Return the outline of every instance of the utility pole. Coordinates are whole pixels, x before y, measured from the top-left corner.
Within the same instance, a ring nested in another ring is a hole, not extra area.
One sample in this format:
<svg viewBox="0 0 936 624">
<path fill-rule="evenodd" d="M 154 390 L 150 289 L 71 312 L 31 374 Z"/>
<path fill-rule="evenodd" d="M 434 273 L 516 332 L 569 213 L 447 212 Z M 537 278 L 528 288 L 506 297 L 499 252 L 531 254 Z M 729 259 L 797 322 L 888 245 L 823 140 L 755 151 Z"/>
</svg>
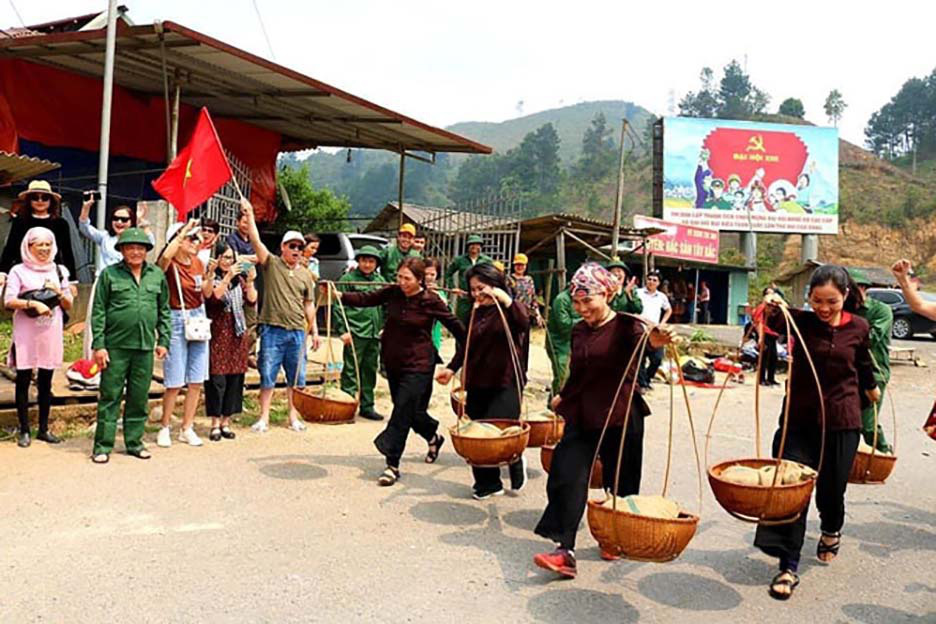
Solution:
<svg viewBox="0 0 936 624">
<path fill-rule="evenodd" d="M 625 162 L 625 147 L 624 143 L 628 126 L 628 122 L 625 117 L 622 121 L 619 161 L 619 165 L 616 200 L 615 204 L 612 235 L 611 252 L 610 256 L 613 260 L 619 258 L 619 235 L 621 224 L 621 217 L 623 198 L 623 182 Z"/>
<path fill-rule="evenodd" d="M 109 151 L 114 68 L 116 40 L 116 25 L 118 13 L 117 0 L 109 0 L 105 50 L 105 61 L 103 81 L 103 92 L 98 173 L 98 187 L 101 197 L 97 207 L 96 222 L 97 228 L 102 231 L 106 229 L 106 218 L 108 179 Z M 99 271 L 102 267 L 100 247 L 96 245 L 96 266 Z"/>
</svg>

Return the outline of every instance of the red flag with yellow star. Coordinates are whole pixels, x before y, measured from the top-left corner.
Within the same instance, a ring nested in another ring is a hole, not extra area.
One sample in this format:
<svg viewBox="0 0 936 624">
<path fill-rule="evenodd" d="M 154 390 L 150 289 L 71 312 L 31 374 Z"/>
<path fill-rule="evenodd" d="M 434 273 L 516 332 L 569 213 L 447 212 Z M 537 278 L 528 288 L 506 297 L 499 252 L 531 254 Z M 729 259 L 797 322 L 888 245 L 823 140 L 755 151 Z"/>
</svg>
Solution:
<svg viewBox="0 0 936 624">
<path fill-rule="evenodd" d="M 179 220 L 183 220 L 192 209 L 206 201 L 220 188 L 234 176 L 224 152 L 213 123 L 207 109 L 203 107 L 190 140 L 159 178 L 152 182 L 153 189 L 176 208 Z"/>
</svg>

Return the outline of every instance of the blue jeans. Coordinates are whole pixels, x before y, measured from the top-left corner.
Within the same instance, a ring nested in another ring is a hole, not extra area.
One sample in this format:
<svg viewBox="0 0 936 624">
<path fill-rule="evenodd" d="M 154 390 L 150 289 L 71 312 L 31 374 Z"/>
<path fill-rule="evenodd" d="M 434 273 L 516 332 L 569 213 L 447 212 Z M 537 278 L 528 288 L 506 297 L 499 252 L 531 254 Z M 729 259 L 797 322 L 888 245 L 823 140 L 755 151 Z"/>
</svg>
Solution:
<svg viewBox="0 0 936 624">
<path fill-rule="evenodd" d="M 209 366 L 209 341 L 186 341 L 185 336 L 183 314 L 182 310 L 170 310 L 172 332 L 168 354 L 163 366 L 164 379 L 163 383 L 166 388 L 180 388 L 189 384 L 202 383 L 208 378 Z M 204 305 L 196 309 L 186 310 L 185 314 L 190 318 L 205 317 Z"/>
<path fill-rule="evenodd" d="M 261 379 L 261 388 L 266 389 L 275 387 L 277 375 L 281 367 L 285 370 L 286 383 L 288 387 L 305 387 L 306 351 L 305 332 L 301 330 L 291 330 L 269 324 L 259 324 L 260 345 L 258 365 Z"/>
</svg>

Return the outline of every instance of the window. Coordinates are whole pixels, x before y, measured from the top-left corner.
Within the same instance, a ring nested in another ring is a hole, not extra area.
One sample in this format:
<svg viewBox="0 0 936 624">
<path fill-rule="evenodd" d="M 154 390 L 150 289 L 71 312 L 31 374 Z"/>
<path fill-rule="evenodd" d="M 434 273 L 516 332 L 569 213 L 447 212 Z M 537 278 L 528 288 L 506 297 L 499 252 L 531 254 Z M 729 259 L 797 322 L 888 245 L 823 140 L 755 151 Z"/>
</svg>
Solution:
<svg viewBox="0 0 936 624">
<path fill-rule="evenodd" d="M 896 292 L 876 290 L 868 293 L 871 297 L 889 305 L 896 305 L 902 303 L 903 299 L 901 294 Z"/>
</svg>

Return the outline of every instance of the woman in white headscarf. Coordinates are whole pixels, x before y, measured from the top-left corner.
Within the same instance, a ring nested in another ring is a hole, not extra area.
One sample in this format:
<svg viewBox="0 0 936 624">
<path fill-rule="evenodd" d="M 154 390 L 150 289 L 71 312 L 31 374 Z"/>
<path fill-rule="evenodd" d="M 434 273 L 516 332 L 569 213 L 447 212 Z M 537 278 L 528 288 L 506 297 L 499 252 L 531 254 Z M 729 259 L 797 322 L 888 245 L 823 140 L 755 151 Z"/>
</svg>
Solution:
<svg viewBox="0 0 936 624">
<path fill-rule="evenodd" d="M 68 270 L 54 262 L 57 251 L 55 236 L 51 230 L 43 227 L 33 227 L 27 231 L 20 245 L 21 262 L 12 267 L 8 277 L 4 303 L 6 308 L 13 311 L 13 344 L 8 357 L 8 365 L 16 370 L 16 401 L 20 430 L 18 441 L 20 447 L 27 447 L 31 444 L 28 411 L 28 395 L 33 369 L 38 369 L 37 378 L 39 417 L 38 439 L 54 444 L 61 441 L 48 431 L 51 402 L 51 381 L 54 370 L 63 364 L 63 311 L 72 307 L 72 294 L 68 284 Z"/>
</svg>

